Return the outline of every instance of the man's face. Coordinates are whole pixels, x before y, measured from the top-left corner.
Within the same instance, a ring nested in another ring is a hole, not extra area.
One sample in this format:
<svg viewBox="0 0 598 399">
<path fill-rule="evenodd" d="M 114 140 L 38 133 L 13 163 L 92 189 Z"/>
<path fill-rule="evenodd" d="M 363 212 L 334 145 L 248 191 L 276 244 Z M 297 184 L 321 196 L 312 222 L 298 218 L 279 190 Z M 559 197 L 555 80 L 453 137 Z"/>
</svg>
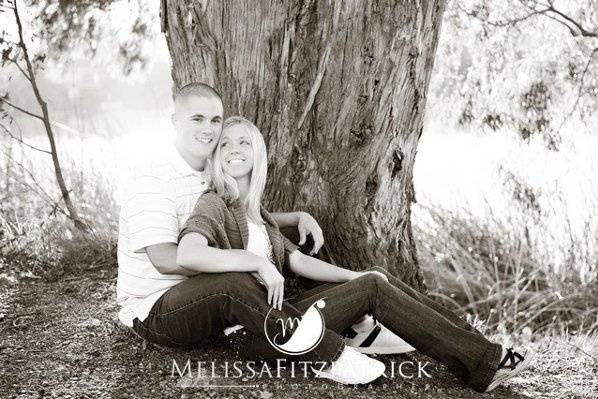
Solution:
<svg viewBox="0 0 598 399">
<path fill-rule="evenodd" d="M 223 107 L 222 103 L 219 99 L 211 97 L 190 96 L 179 100 L 175 104 L 175 112 L 173 120 L 177 135 L 177 140 L 180 144 L 180 148 L 189 155 L 198 159 L 206 159 L 211 155 L 218 141 L 222 129 L 223 117 Z"/>
</svg>

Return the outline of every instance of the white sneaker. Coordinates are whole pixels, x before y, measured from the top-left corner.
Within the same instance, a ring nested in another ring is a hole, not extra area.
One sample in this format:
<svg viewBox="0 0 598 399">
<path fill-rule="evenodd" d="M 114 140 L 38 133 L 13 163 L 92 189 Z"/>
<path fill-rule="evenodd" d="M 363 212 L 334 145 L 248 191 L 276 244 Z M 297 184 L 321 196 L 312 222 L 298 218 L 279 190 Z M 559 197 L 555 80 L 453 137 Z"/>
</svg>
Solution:
<svg viewBox="0 0 598 399">
<path fill-rule="evenodd" d="M 376 321 L 375 326 L 368 330 L 359 332 L 352 328 L 347 329 L 348 340 L 347 338 L 347 345 L 352 347 L 360 353 L 369 354 L 394 354 L 411 352 L 416 349 L 378 322 Z"/>
<path fill-rule="evenodd" d="M 375 380 L 381 376 L 385 370 L 385 364 L 377 360 L 371 358 L 358 352 L 353 348 L 345 346 L 339 358 L 326 368 L 321 371 L 316 371 L 316 377 L 326 378 L 344 384 L 366 384 Z"/>
<path fill-rule="evenodd" d="M 489 392 L 510 379 L 516 376 L 529 367 L 535 356 L 535 352 L 528 350 L 521 354 L 512 350 L 512 348 L 508 348 L 505 355 L 498 366 L 498 368 L 490 383 L 484 392 Z"/>
</svg>

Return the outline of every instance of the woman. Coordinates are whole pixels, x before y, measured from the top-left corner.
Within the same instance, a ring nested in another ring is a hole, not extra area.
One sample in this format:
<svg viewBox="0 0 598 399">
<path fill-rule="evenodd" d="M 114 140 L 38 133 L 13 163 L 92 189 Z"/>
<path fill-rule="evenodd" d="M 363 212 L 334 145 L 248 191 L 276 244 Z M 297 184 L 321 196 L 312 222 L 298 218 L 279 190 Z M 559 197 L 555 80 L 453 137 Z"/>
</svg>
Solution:
<svg viewBox="0 0 598 399">
<path fill-rule="evenodd" d="M 261 205 L 267 170 L 266 148 L 259 130 L 249 121 L 239 116 L 225 120 L 222 134 L 215 152 L 212 168 L 215 191 L 201 196 L 179 237 L 178 264 L 205 273 L 187 281 L 189 288 L 200 291 L 201 298 L 186 306 L 197 306 L 198 321 L 196 326 L 183 326 L 181 331 L 173 332 L 178 338 L 196 336 L 198 328 L 205 337 L 232 324 L 241 324 L 259 340 L 273 321 L 267 318 L 268 311 L 275 311 L 280 318 L 301 316 L 313 303 L 324 297 L 326 305 L 322 310 L 327 328 L 319 345 L 303 358 L 322 360 L 330 364 L 316 375 L 347 384 L 366 383 L 379 377 L 384 372 L 384 364 L 361 353 L 346 345 L 338 333 L 345 330 L 369 312 L 392 332 L 423 353 L 445 364 L 455 374 L 478 391 L 487 392 L 529 367 L 532 353 L 525 356 L 490 342 L 470 325 L 426 296 L 415 291 L 381 268 L 374 267 L 364 272 L 357 272 L 334 266 L 302 254 L 294 244 L 284 238 L 269 214 Z M 291 272 L 315 280 L 329 282 L 306 292 L 290 300 L 285 300 L 285 276 Z M 225 262 L 222 257 L 222 251 L 229 251 Z M 229 252 L 238 254 L 238 262 Z"/>
</svg>

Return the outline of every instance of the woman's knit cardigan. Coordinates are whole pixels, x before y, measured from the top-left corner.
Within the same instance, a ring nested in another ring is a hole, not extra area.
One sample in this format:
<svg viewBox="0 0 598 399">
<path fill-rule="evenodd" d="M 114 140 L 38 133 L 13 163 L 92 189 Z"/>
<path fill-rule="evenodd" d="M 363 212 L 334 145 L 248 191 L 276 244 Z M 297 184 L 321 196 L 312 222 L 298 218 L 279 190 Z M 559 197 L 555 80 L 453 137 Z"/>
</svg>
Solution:
<svg viewBox="0 0 598 399">
<path fill-rule="evenodd" d="M 209 246 L 221 249 L 247 249 L 249 231 L 248 229 L 246 210 L 240 199 L 228 204 L 213 191 L 209 191 L 201 195 L 178 237 L 180 241 L 184 235 L 193 232 L 201 234 L 207 238 Z M 288 258 L 291 253 L 299 248 L 282 235 L 277 224 L 267 210 L 261 205 L 261 215 L 265 223 L 266 230 L 272 246 L 272 253 L 275 265 L 285 277 L 289 274 L 290 267 Z"/>
</svg>

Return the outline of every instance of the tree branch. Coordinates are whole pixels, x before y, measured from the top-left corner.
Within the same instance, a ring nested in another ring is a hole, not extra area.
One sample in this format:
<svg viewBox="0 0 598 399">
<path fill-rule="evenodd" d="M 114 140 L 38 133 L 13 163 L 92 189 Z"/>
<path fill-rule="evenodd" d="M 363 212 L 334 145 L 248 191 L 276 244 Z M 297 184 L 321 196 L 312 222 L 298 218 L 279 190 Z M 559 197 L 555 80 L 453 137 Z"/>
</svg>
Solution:
<svg viewBox="0 0 598 399">
<path fill-rule="evenodd" d="M 570 16 L 559 10 L 554 6 L 554 2 L 550 0 L 547 0 L 547 4 L 542 4 L 537 1 L 533 1 L 533 5 L 545 7 L 541 10 L 537 10 L 535 7 L 529 6 L 525 0 L 519 0 L 519 3 L 524 7 L 533 12 L 544 15 L 549 18 L 567 27 L 572 35 L 576 36 L 580 35 L 586 37 L 598 37 L 598 32 L 593 32 L 583 27 L 581 23 Z M 549 14 L 547 13 L 552 13 L 557 15 L 564 19 L 565 21 Z M 570 25 L 566 21 L 574 25 Z M 573 28 L 577 28 L 578 32 Z"/>
<path fill-rule="evenodd" d="M 46 150 L 41 149 L 29 144 L 21 139 L 21 138 L 14 136 L 10 130 L 5 126 L 1 123 L 0 126 L 4 131 L 7 135 L 8 135 L 14 140 L 34 150 L 51 155 L 51 152 Z"/>
<path fill-rule="evenodd" d="M 11 61 L 23 75 L 29 82 L 31 82 L 31 78 L 25 70 L 19 65 L 17 60 L 15 59 L 10 59 L 10 63 Z"/>
<path fill-rule="evenodd" d="M 581 36 L 588 37 L 598 37 L 598 32 L 593 32 L 589 31 L 583 27 L 580 23 L 561 11 L 556 9 L 553 5 L 552 2 L 549 2 L 550 6 L 548 10 L 560 16 L 568 21 L 574 25 L 579 31 L 581 35 Z"/>
<path fill-rule="evenodd" d="M 528 1 L 523 0 L 519 0 L 520 5 L 530 11 L 527 14 L 503 21 L 492 21 L 486 18 L 482 18 L 476 12 L 470 11 L 465 8 L 461 4 L 457 3 L 457 7 L 468 16 L 472 17 L 484 22 L 489 25 L 497 27 L 509 27 L 514 26 L 535 16 L 542 15 L 566 27 L 574 37 L 580 35 L 584 37 L 598 37 L 598 32 L 591 31 L 586 28 L 578 21 L 569 15 L 558 9 L 554 5 L 552 1 L 547 1 L 547 4 L 543 4 L 537 1 L 533 1 L 533 6 L 530 5 Z"/>
<path fill-rule="evenodd" d="M 576 99 L 572 108 L 569 112 L 565 117 L 559 126 L 558 131 L 562 128 L 568 119 L 570 118 L 577 108 L 581 97 L 585 79 L 587 73 L 595 55 L 598 53 L 598 47 L 596 47 L 591 52 L 587 62 L 581 75 L 580 81 L 579 85 Z"/>
<path fill-rule="evenodd" d="M 38 103 L 42 111 L 43 116 L 39 118 L 43 123 L 48 139 L 50 145 L 55 177 L 68 213 L 68 217 L 74 222 L 76 228 L 83 231 L 88 231 L 89 227 L 79 219 L 78 213 L 70 197 L 70 190 L 68 190 L 62 173 L 62 169 L 59 161 L 57 148 L 51 124 L 50 114 L 46 102 L 39 91 L 33 66 L 24 40 L 23 29 L 16 2 L 15 1 L 13 10 L 19 38 L 19 46 L 23 52 L 23 58 L 26 64 L 28 73 L 30 77 L 30 83 Z"/>
<path fill-rule="evenodd" d="M 43 117 L 37 114 L 35 114 L 13 104 L 4 98 L 0 97 L 0 102 L 4 103 L 17 110 L 32 117 L 36 118 L 43 121 Z"/>
</svg>

